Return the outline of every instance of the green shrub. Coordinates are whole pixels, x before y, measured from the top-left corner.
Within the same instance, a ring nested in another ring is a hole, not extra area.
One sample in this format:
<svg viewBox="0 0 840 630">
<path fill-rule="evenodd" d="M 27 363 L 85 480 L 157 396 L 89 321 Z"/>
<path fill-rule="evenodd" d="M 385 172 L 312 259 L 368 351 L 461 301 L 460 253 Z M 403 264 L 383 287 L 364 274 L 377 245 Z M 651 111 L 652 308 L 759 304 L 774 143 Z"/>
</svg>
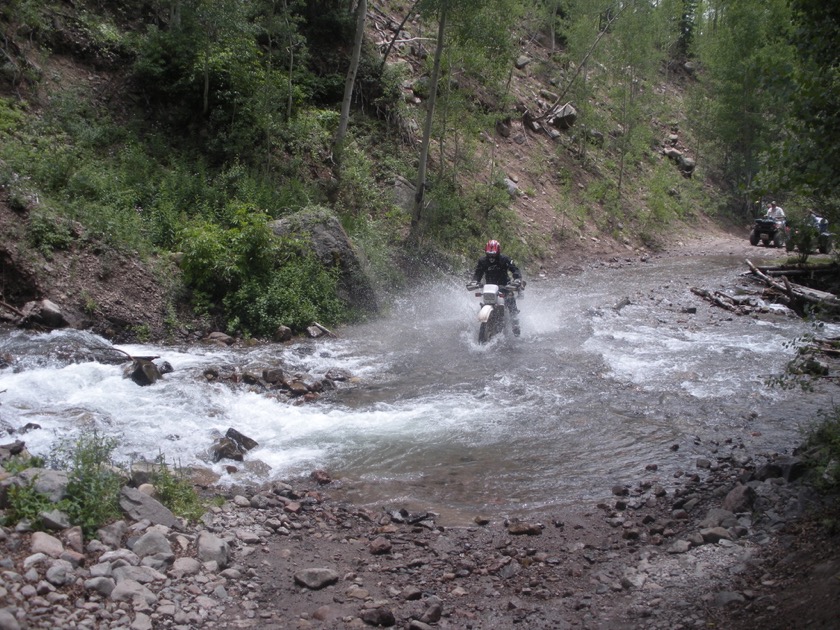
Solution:
<svg viewBox="0 0 840 630">
<path fill-rule="evenodd" d="M 25 119 L 24 113 L 20 111 L 20 106 L 14 100 L 5 98 L 0 98 L 0 133 L 5 134 L 13 131 L 23 126 Z"/>
<path fill-rule="evenodd" d="M 155 488 L 155 498 L 172 511 L 175 515 L 180 516 L 192 521 L 198 520 L 206 511 L 206 506 L 199 496 L 181 468 L 177 467 L 173 471 L 166 463 L 163 456 L 159 456 L 156 462 L 157 466 L 152 475 L 151 481 Z"/>
<path fill-rule="evenodd" d="M 6 460 L 2 465 L 3 470 L 4 470 L 10 474 L 15 475 L 30 468 L 43 468 L 45 464 L 45 460 L 43 458 L 35 456 L 30 456 L 16 455 Z"/>
<path fill-rule="evenodd" d="M 10 486 L 8 492 L 8 505 L 4 521 L 6 525 L 13 525 L 25 518 L 36 530 L 43 527 L 40 517 L 41 512 L 56 509 L 66 514 L 72 524 L 81 526 L 86 536 L 92 536 L 98 528 L 120 517 L 119 496 L 124 477 L 110 457 L 117 443 L 115 438 L 106 438 L 94 430 L 84 432 L 74 441 L 63 441 L 56 445 L 50 454 L 49 465 L 53 469 L 66 471 L 68 475 L 67 496 L 57 503 L 52 503 L 49 498 L 37 492 L 33 483 L 25 486 Z M 14 458 L 5 463 L 5 467 L 8 472 L 15 474 L 32 467 L 43 467 L 44 460 L 37 457 L 25 458 Z"/>
<path fill-rule="evenodd" d="M 27 485 L 13 485 L 8 488 L 7 507 L 4 525 L 12 526 L 23 520 L 28 521 L 33 528 L 38 529 L 42 527 L 40 514 L 55 507 L 48 497 L 37 492 L 33 484 Z"/>
<path fill-rule="evenodd" d="M 27 234 L 30 245 L 48 257 L 56 250 L 61 250 L 69 248 L 73 241 L 73 233 L 66 221 L 45 212 L 36 212 L 31 215 L 29 220 Z"/>
<path fill-rule="evenodd" d="M 229 333 L 239 331 L 260 336 L 269 336 L 275 332 L 279 325 L 285 325 L 296 331 L 302 330 L 316 321 L 329 325 L 345 319 L 348 315 L 345 305 L 336 295 L 339 268 L 324 268 L 313 256 L 290 254 L 279 268 L 267 277 L 249 279 L 236 291 L 227 296 L 224 301 L 228 318 Z"/>
<path fill-rule="evenodd" d="M 821 413 L 818 421 L 807 430 L 803 445 L 810 468 L 814 471 L 817 481 L 824 489 L 833 491 L 840 490 L 840 406 L 835 406 L 831 411 Z"/>
<path fill-rule="evenodd" d="M 277 244 L 267 222 L 268 217 L 261 213 L 249 211 L 247 207 L 241 207 L 233 213 L 233 225 L 227 228 L 207 221 L 198 222 L 184 232 L 182 243 L 184 255 L 182 266 L 185 282 L 194 289 L 218 299 L 238 290 L 247 279 L 264 277 L 275 265 Z"/>
<path fill-rule="evenodd" d="M 281 323 L 299 331 L 316 320 L 331 324 L 339 321 L 347 315 L 344 305 L 336 296 L 339 269 L 326 269 L 294 239 L 279 239 L 270 231 L 266 215 L 241 207 L 234 214 L 233 225 L 226 229 L 214 223 L 204 222 L 195 225 L 184 233 L 182 267 L 185 282 L 194 290 L 194 304 L 199 312 L 210 313 L 221 303 L 228 331 L 257 335 L 271 335 Z"/>
<path fill-rule="evenodd" d="M 66 497 L 56 506 L 67 514 L 72 524 L 81 526 L 86 536 L 92 536 L 98 528 L 120 516 L 119 495 L 123 482 L 124 475 L 112 459 L 112 454 L 117 444 L 117 439 L 104 437 L 96 430 L 83 432 L 74 442 L 61 442 L 51 452 L 51 465 L 55 468 L 67 471 L 69 480 Z"/>
</svg>

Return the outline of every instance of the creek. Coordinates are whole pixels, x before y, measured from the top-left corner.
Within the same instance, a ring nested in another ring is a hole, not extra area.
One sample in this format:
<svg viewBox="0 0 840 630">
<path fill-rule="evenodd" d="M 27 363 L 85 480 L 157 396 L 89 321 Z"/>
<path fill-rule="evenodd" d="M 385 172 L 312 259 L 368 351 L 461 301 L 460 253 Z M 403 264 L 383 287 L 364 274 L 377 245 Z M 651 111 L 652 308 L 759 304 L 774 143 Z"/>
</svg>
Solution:
<svg viewBox="0 0 840 630">
<path fill-rule="evenodd" d="M 612 485 L 635 482 L 644 475 L 666 482 L 681 471 L 693 472 L 698 456 L 707 456 L 726 441 L 744 445 L 745 451 L 791 451 L 807 424 L 830 404 L 830 395 L 769 386 L 766 379 L 780 373 L 796 351 L 790 342 L 812 331 L 812 324 L 779 311 L 757 316 L 735 316 L 692 295 L 690 287 L 717 288 L 738 285 L 744 260 L 725 257 L 675 258 L 593 267 L 575 274 L 530 279 L 521 306 L 522 337 L 499 337 L 484 345 L 477 344 L 477 300 L 460 279 L 440 280 L 406 289 L 380 320 L 339 329 L 337 339 L 304 340 L 246 348 L 206 346 L 119 345 L 131 355 L 156 355 L 175 368 L 154 386 L 140 387 L 122 376 L 121 365 L 66 359 L 80 348 L 111 345 L 89 333 L 71 330 L 40 334 L 12 331 L 0 335 L 0 353 L 13 356 L 13 365 L 0 371 L 0 423 L 18 429 L 31 422 L 41 427 L 19 436 L 33 454 L 47 455 L 56 444 L 90 427 L 117 439 L 117 460 L 160 457 L 182 466 L 203 465 L 221 474 L 221 486 L 292 478 L 322 468 L 339 481 L 329 492 L 359 504 L 436 511 L 443 522 L 467 522 L 479 512 L 522 513 L 560 509 L 609 495 Z M 314 402 L 297 405 L 203 379 L 206 367 L 236 364 L 244 369 L 276 364 L 279 358 L 288 369 L 316 374 L 339 367 L 354 376 Z M 233 476 L 205 456 L 214 435 L 231 427 L 259 442 Z"/>
</svg>

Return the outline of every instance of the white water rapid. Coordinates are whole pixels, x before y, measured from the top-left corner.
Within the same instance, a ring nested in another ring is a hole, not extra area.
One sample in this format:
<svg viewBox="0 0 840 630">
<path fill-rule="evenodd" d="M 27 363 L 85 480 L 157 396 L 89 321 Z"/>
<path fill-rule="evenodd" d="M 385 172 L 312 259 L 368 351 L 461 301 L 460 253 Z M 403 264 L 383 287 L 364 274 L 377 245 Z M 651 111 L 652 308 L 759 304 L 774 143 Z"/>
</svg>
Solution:
<svg viewBox="0 0 840 630">
<path fill-rule="evenodd" d="M 382 320 L 340 330 L 339 338 L 251 348 L 120 346 L 132 355 L 157 355 L 175 370 L 151 387 L 139 387 L 122 376 L 122 367 L 94 362 L 68 363 L 64 348 L 109 346 L 108 341 L 74 330 L 38 335 L 15 330 L 0 337 L 0 354 L 12 355 L 13 365 L 0 371 L 0 422 L 17 431 L 30 422 L 41 427 L 17 436 L 34 454 L 47 455 L 57 442 L 90 427 L 119 439 L 118 460 L 161 456 L 173 464 L 209 466 L 222 475 L 220 483 L 246 483 L 287 478 L 323 468 L 340 480 L 340 492 L 357 502 L 437 511 L 456 519 L 491 505 L 497 510 L 520 511 L 560 506 L 608 494 L 611 485 L 638 477 L 648 463 L 656 463 L 664 480 L 678 469 L 691 470 L 698 453 L 725 439 L 741 441 L 751 448 L 792 448 L 802 426 L 827 404 L 826 396 L 768 387 L 765 379 L 780 372 L 795 350 L 785 343 L 811 331 L 809 323 L 781 314 L 737 318 L 690 293 L 692 285 L 713 289 L 735 283 L 744 263 L 733 258 L 685 258 L 595 268 L 576 275 L 530 279 L 521 307 L 523 336 L 477 345 L 477 301 L 458 278 L 418 287 L 400 297 Z M 206 367 L 235 365 L 244 368 L 275 365 L 278 360 L 294 371 L 322 374 L 331 368 L 344 368 L 355 377 L 313 403 L 295 405 L 221 384 L 209 384 L 200 376 Z M 214 435 L 231 427 L 259 442 L 238 474 L 226 474 L 223 463 L 207 463 L 205 455 Z"/>
</svg>

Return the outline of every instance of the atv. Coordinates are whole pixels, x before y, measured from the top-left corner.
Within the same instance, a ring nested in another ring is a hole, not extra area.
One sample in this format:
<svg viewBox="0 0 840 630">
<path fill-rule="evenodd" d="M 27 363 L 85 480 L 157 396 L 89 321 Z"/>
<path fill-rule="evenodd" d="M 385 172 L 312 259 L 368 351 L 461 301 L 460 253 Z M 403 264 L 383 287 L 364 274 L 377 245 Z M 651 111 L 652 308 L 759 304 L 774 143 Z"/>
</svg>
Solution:
<svg viewBox="0 0 840 630">
<path fill-rule="evenodd" d="M 784 247 L 786 239 L 785 221 L 766 217 L 755 219 L 755 224 L 750 234 L 749 239 L 751 245 L 756 246 L 761 242 L 765 247 L 769 247 L 771 244 L 775 247 Z"/>
<path fill-rule="evenodd" d="M 821 254 L 827 254 L 831 252 L 833 247 L 833 234 L 828 231 L 828 222 L 824 219 L 818 219 L 817 223 L 810 221 L 802 225 L 791 222 L 787 227 L 786 251 L 791 252 L 795 248 L 802 254 L 808 255 L 817 251 Z"/>
</svg>

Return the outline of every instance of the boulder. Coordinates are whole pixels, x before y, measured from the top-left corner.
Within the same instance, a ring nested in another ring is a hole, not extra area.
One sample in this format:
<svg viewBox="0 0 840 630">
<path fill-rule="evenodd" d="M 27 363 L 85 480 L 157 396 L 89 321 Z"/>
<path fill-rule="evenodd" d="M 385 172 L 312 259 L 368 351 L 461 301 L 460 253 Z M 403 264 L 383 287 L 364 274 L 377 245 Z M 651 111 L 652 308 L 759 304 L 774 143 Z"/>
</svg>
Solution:
<svg viewBox="0 0 840 630">
<path fill-rule="evenodd" d="M 146 386 L 154 384 L 162 375 L 159 368 L 152 361 L 143 359 L 136 359 L 124 368 L 124 378 L 129 378 L 139 386 Z"/>
<path fill-rule="evenodd" d="M 134 488 L 122 487 L 119 499 L 119 504 L 122 511 L 135 521 L 140 521 L 147 519 L 151 522 L 173 528 L 180 528 L 180 523 L 173 513 L 158 501 Z"/>
<path fill-rule="evenodd" d="M 555 127 L 562 130 L 570 129 L 574 126 L 577 116 L 577 112 L 573 106 L 567 103 L 552 113 L 549 118 L 549 123 Z"/>
<path fill-rule="evenodd" d="M 275 235 L 282 237 L 294 237 L 303 241 L 307 249 L 313 253 L 323 266 L 330 268 L 339 268 L 338 296 L 351 307 L 371 314 L 379 311 L 372 283 L 363 270 L 359 257 L 337 217 L 326 208 L 316 206 L 272 222 L 269 225 Z"/>
<path fill-rule="evenodd" d="M 18 326 L 26 328 L 38 327 L 55 328 L 61 328 L 66 327 L 68 323 L 59 306 L 47 299 L 28 302 L 22 309 L 22 316 L 18 322 Z"/>
<path fill-rule="evenodd" d="M 735 513 L 750 511 L 756 497 L 756 493 L 754 489 L 747 485 L 738 485 L 731 490 L 725 498 L 722 505 L 723 509 Z"/>
</svg>

